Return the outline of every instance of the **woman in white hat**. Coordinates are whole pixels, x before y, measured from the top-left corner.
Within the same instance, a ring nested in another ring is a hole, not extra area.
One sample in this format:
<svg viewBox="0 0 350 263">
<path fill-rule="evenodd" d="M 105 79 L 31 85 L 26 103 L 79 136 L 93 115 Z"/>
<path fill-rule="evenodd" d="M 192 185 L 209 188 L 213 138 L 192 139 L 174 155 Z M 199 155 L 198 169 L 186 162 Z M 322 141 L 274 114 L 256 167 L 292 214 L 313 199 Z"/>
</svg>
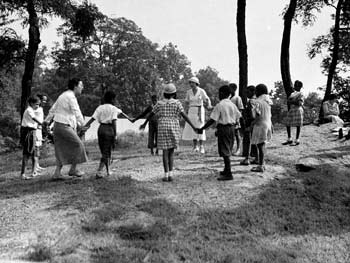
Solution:
<svg viewBox="0 0 350 263">
<path fill-rule="evenodd" d="M 188 117 L 197 128 L 199 128 L 203 126 L 205 122 L 205 112 L 204 105 L 208 110 L 212 108 L 210 99 L 204 89 L 199 87 L 200 83 L 197 77 L 193 77 L 189 79 L 189 84 L 191 88 L 187 91 L 185 101 L 186 108 L 188 108 Z M 203 130 L 203 134 L 198 134 L 190 127 L 187 122 L 183 131 L 182 138 L 184 140 L 193 140 L 193 150 L 196 152 L 205 153 L 204 147 L 202 142 L 206 140 L 205 132 Z"/>
</svg>

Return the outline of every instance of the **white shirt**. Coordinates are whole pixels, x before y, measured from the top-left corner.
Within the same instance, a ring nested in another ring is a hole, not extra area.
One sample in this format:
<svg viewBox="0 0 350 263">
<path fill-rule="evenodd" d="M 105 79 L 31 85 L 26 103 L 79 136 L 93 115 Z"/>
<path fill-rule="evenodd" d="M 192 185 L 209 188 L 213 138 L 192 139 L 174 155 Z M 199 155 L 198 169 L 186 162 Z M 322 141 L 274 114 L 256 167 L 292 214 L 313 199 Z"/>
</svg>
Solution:
<svg viewBox="0 0 350 263">
<path fill-rule="evenodd" d="M 67 124 L 75 129 L 77 124 L 81 126 L 84 125 L 84 119 L 82 114 L 77 100 L 73 91 L 71 90 L 67 90 L 60 95 L 54 104 L 49 111 L 49 113 L 46 119 L 47 122 L 53 119 L 56 122 Z"/>
<path fill-rule="evenodd" d="M 117 120 L 119 114 L 123 111 L 111 104 L 104 104 L 97 107 L 92 117 L 93 118 L 100 123 L 109 124 L 111 124 L 113 120 Z"/>
<path fill-rule="evenodd" d="M 42 123 L 44 120 L 44 114 L 43 109 L 42 107 L 38 107 L 38 109 L 34 110 L 35 117 L 38 121 Z"/>
<path fill-rule="evenodd" d="M 36 117 L 35 116 L 34 109 L 30 106 L 28 106 L 23 115 L 23 117 L 21 122 L 21 126 L 23 127 L 27 127 L 35 129 L 37 129 L 38 124 L 32 119 Z"/>
<path fill-rule="evenodd" d="M 210 118 L 217 122 L 217 124 L 224 124 L 222 125 L 231 124 L 235 124 L 239 122 L 239 118 L 241 117 L 241 114 L 237 107 L 232 101 L 227 98 L 220 101 L 214 108 L 210 116 Z"/>
<path fill-rule="evenodd" d="M 236 105 L 239 110 L 243 110 L 244 108 L 242 100 L 240 96 L 236 95 L 235 96 L 231 98 L 231 101 Z"/>
<path fill-rule="evenodd" d="M 197 90 L 196 94 L 194 94 L 192 89 L 187 90 L 185 101 L 189 103 L 189 107 L 194 106 L 203 106 L 203 101 L 206 100 L 210 100 L 207 94 L 204 89 L 198 87 Z"/>
</svg>

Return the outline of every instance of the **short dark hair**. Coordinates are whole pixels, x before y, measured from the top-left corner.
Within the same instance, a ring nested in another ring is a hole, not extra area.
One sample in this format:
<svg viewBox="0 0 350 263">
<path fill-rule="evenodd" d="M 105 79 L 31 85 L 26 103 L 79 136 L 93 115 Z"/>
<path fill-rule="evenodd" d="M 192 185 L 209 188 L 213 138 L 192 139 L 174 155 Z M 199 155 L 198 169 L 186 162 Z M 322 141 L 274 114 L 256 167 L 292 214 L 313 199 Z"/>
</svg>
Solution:
<svg viewBox="0 0 350 263">
<path fill-rule="evenodd" d="M 174 93 L 164 93 L 164 98 L 168 99 L 172 98 L 176 99 L 177 95 L 176 96 L 176 92 Z"/>
<path fill-rule="evenodd" d="M 81 80 L 82 79 L 77 78 L 73 78 L 69 80 L 68 85 L 68 89 L 70 90 L 74 90 L 74 88 L 78 85 Z"/>
<path fill-rule="evenodd" d="M 106 91 L 103 98 L 105 104 L 106 103 L 112 104 L 116 97 L 116 96 L 115 92 L 111 91 Z"/>
<path fill-rule="evenodd" d="M 259 97 L 259 96 L 264 94 L 268 94 L 268 90 L 266 85 L 264 84 L 258 84 L 256 87 L 256 96 Z"/>
<path fill-rule="evenodd" d="M 30 96 L 28 99 L 28 103 L 29 105 L 34 104 L 39 102 L 40 104 L 40 100 L 38 96 Z"/>
<path fill-rule="evenodd" d="M 297 80 L 294 82 L 294 87 L 302 88 L 303 87 L 303 83 L 301 81 Z"/>
<path fill-rule="evenodd" d="M 230 95 L 231 93 L 233 97 L 234 96 L 237 89 L 237 85 L 234 83 L 230 83 L 228 86 L 230 90 Z"/>
<path fill-rule="evenodd" d="M 328 98 L 328 100 L 332 100 L 337 99 L 337 95 L 335 94 L 330 94 Z"/>
<path fill-rule="evenodd" d="M 252 91 L 255 93 L 256 87 L 253 85 L 249 85 L 247 88 L 247 90 Z"/>
<path fill-rule="evenodd" d="M 219 94 L 220 94 L 224 97 L 222 98 L 226 98 L 232 94 L 231 91 L 232 91 L 230 87 L 228 85 L 224 85 L 220 87 L 219 90 Z"/>
</svg>

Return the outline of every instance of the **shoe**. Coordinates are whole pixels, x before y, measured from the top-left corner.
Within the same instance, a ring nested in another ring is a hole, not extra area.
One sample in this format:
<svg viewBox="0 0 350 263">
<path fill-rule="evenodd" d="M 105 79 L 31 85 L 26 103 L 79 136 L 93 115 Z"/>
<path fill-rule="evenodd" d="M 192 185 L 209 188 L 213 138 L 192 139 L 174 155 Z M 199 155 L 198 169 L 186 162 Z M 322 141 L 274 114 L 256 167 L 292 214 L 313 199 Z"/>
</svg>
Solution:
<svg viewBox="0 0 350 263">
<path fill-rule="evenodd" d="M 169 177 L 163 177 L 162 180 L 164 182 L 169 182 Z"/>
<path fill-rule="evenodd" d="M 231 175 L 227 175 L 218 177 L 217 179 L 218 181 L 222 181 L 233 180 L 233 178 L 232 173 Z"/>
<path fill-rule="evenodd" d="M 251 170 L 251 171 L 256 172 L 264 172 L 265 170 L 264 166 L 258 165 L 260 166 L 253 167 Z"/>
<path fill-rule="evenodd" d="M 201 154 L 205 154 L 205 150 L 203 146 L 200 147 L 200 152 Z"/>
<path fill-rule="evenodd" d="M 96 176 L 95 175 L 96 179 L 100 179 L 104 177 L 102 174 L 102 171 L 97 171 Z"/>
<path fill-rule="evenodd" d="M 61 175 L 54 175 L 51 180 L 54 181 L 63 181 L 64 179 L 65 178 Z"/>
<path fill-rule="evenodd" d="M 25 180 L 29 180 L 33 178 L 34 177 L 25 174 L 21 174 L 21 179 Z"/>
<path fill-rule="evenodd" d="M 223 176 L 227 174 L 227 171 L 223 170 L 224 171 L 220 171 L 219 173 L 222 177 Z"/>
<path fill-rule="evenodd" d="M 293 143 L 293 141 L 291 140 L 287 140 L 287 141 L 282 143 L 282 145 L 288 145 Z"/>
<path fill-rule="evenodd" d="M 69 176 L 78 177 L 83 177 L 81 176 L 85 175 L 85 173 L 81 171 L 77 170 L 73 171 L 74 172 L 70 171 L 68 174 Z"/>
<path fill-rule="evenodd" d="M 33 178 L 39 176 L 40 174 L 40 172 L 38 171 L 34 171 L 32 174 L 32 176 Z"/>
<path fill-rule="evenodd" d="M 245 159 L 240 162 L 240 165 L 250 165 L 250 160 L 247 158 Z"/>
<path fill-rule="evenodd" d="M 300 142 L 298 141 L 296 141 L 291 144 L 289 145 L 292 146 L 296 146 L 300 144 Z"/>
</svg>

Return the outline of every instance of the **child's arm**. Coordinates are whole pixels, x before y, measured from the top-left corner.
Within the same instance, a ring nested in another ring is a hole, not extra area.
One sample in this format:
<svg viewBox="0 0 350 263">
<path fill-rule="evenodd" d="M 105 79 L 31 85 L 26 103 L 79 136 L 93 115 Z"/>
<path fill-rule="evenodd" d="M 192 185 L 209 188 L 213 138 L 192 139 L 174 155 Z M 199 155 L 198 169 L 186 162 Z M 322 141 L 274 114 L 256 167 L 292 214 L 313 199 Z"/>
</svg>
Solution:
<svg viewBox="0 0 350 263">
<path fill-rule="evenodd" d="M 152 111 L 148 116 L 145 121 L 139 128 L 140 130 L 144 130 L 146 126 L 149 121 L 154 115 L 154 114 Z"/>
<path fill-rule="evenodd" d="M 32 117 L 32 118 L 37 124 L 42 125 L 43 125 L 43 123 L 39 121 L 36 117 Z"/>
<path fill-rule="evenodd" d="M 127 118 L 130 122 L 134 122 L 133 119 L 132 119 L 127 115 L 123 112 L 122 112 L 118 115 L 121 115 Z"/>
<path fill-rule="evenodd" d="M 140 115 L 130 121 L 134 123 L 136 121 L 142 118 L 143 118 L 152 111 L 152 107 L 150 106 L 146 108 L 145 111 L 140 114 Z"/>
<path fill-rule="evenodd" d="M 197 130 L 198 133 L 202 133 L 202 131 L 206 129 L 211 126 L 211 125 L 215 123 L 215 120 L 211 119 L 209 119 L 206 124 L 202 127 L 198 129 Z"/>
<path fill-rule="evenodd" d="M 183 112 L 180 113 L 181 115 L 187 123 L 189 123 L 191 127 L 195 130 L 197 130 L 197 128 L 196 128 L 188 117 L 187 114 L 186 114 Z"/>
</svg>

